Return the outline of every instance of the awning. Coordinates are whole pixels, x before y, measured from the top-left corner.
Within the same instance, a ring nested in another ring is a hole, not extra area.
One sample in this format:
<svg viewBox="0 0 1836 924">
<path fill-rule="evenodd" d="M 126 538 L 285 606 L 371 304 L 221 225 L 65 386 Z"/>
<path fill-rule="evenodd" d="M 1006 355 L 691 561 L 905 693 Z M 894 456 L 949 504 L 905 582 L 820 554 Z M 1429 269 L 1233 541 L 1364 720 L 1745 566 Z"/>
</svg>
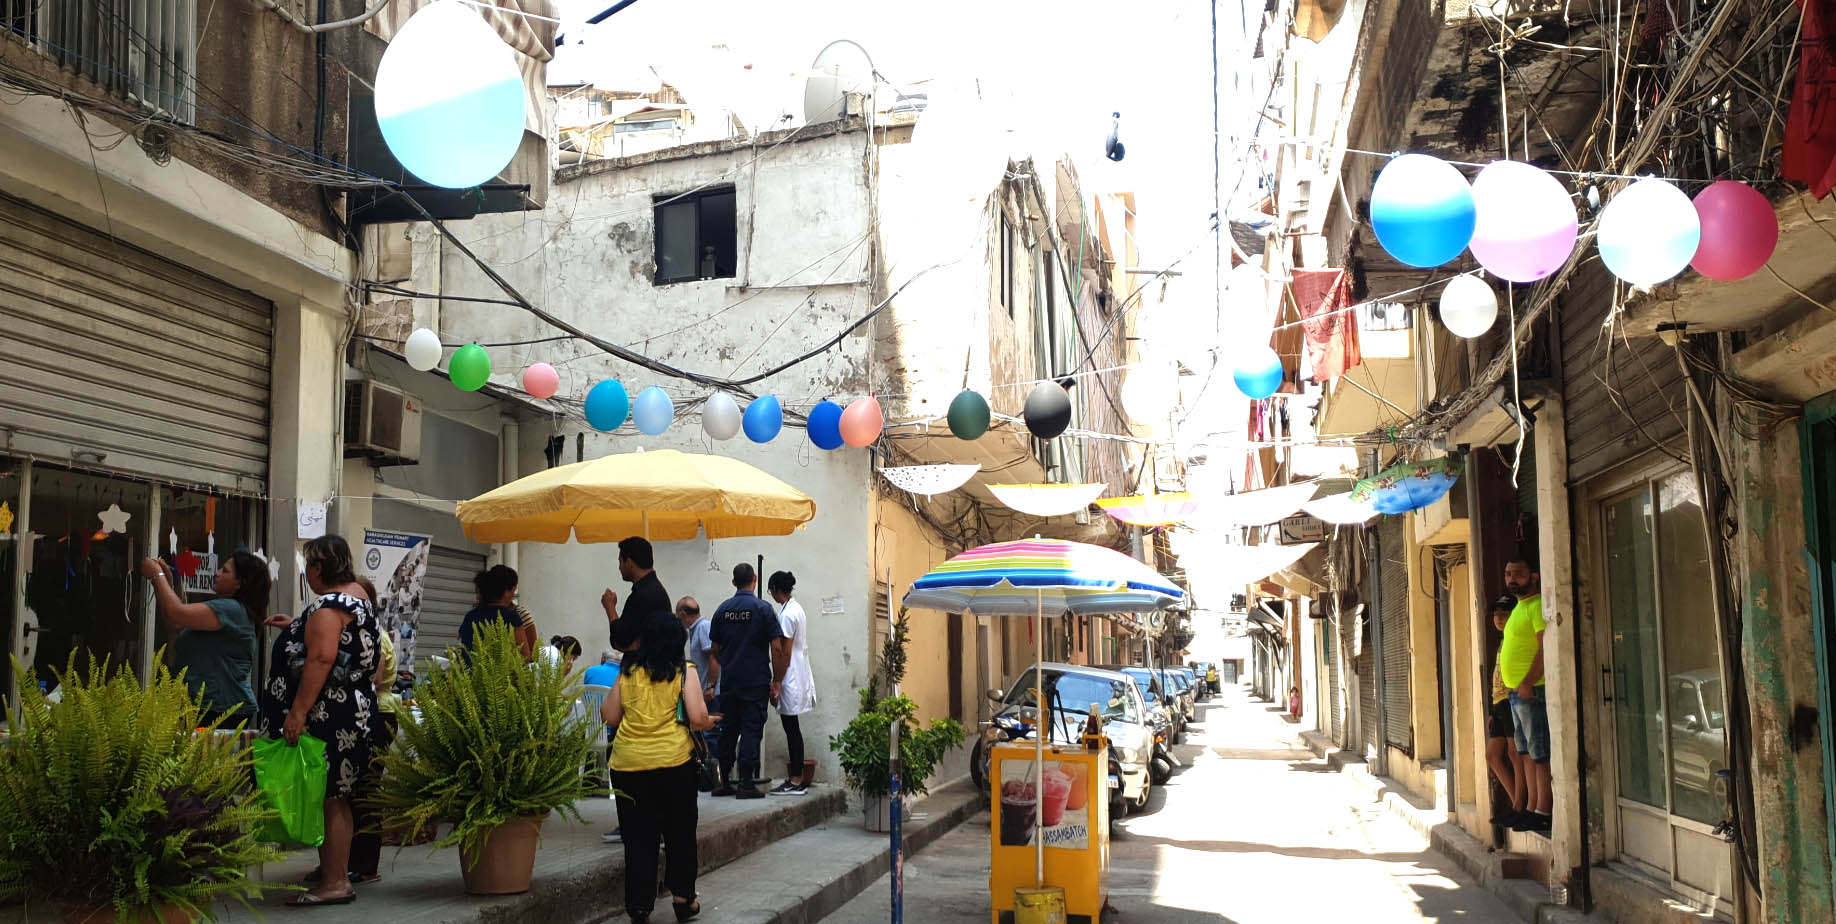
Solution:
<svg viewBox="0 0 1836 924">
<path fill-rule="evenodd" d="M 1305 543 L 1296 545 L 1227 546 L 1216 561 L 1204 565 L 1207 571 L 1220 575 L 1216 579 L 1219 583 L 1233 586 L 1250 584 L 1267 578 L 1291 566 L 1311 551 L 1320 547 L 1320 543 Z"/>
<path fill-rule="evenodd" d="M 1315 547 L 1287 567 L 1273 573 L 1269 578 L 1292 592 L 1305 596 L 1315 596 L 1329 588 L 1325 574 L 1326 552 L 1324 547 L 1315 543 Z"/>
</svg>

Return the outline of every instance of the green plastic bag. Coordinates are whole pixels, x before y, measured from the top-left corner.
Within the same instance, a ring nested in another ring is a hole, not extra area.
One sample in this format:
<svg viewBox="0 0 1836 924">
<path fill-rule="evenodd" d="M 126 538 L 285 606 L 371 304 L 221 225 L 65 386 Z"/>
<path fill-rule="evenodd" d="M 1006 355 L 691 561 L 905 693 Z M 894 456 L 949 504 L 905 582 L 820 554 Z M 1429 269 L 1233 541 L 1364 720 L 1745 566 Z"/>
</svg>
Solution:
<svg viewBox="0 0 1836 924">
<path fill-rule="evenodd" d="M 257 840 L 289 847 L 319 847 L 324 839 L 324 802 L 328 773 L 325 756 L 326 742 L 309 735 L 301 735 L 296 746 L 289 746 L 284 739 L 263 737 L 255 740 L 251 746 L 257 787 L 264 806 L 279 813 L 279 817 L 260 822 L 255 832 Z"/>
</svg>

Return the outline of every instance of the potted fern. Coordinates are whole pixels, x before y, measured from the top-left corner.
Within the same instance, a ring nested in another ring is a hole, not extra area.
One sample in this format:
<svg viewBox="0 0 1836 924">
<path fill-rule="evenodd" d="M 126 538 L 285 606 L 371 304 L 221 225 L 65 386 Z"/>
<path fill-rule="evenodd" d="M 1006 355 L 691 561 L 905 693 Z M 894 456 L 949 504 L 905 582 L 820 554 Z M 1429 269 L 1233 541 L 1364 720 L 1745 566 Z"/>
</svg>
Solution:
<svg viewBox="0 0 1836 924">
<path fill-rule="evenodd" d="M 215 903 L 230 898 L 247 907 L 265 891 L 290 888 L 250 880 L 245 871 L 284 858 L 284 853 L 256 841 L 251 828 L 273 814 L 259 803 L 251 785 L 249 757 L 235 736 L 199 728 L 200 708 L 181 680 L 160 666 L 144 689 L 132 672 L 99 663 L 79 672 L 72 661 L 61 676 L 61 703 L 53 704 L 30 683 L 21 683 L 10 736 L 0 747 L 0 903 L 60 902 L 66 922 L 172 922 L 216 919 Z M 14 676 L 32 676 L 14 660 Z"/>
<path fill-rule="evenodd" d="M 905 670 L 905 648 L 908 635 L 907 615 L 902 609 L 883 647 L 880 667 L 868 687 L 860 691 L 860 710 L 841 733 L 830 738 L 830 746 L 842 767 L 848 786 L 863 797 L 863 823 L 869 831 L 884 832 L 890 829 L 891 813 L 890 787 L 892 726 L 899 723 L 900 784 L 902 793 L 913 797 L 926 794 L 929 780 L 939 762 L 952 749 L 961 745 L 966 735 L 961 724 L 950 718 L 934 720 L 927 727 L 914 722 L 917 704 L 896 692 Z"/>
<path fill-rule="evenodd" d="M 454 659 L 449 667 L 433 669 L 417 686 L 414 698 L 420 715 L 403 715 L 396 742 L 383 760 L 383 776 L 368 799 L 388 832 L 410 844 L 442 823 L 451 823 L 450 831 L 433 843 L 436 848 L 458 846 L 466 890 L 474 894 L 512 894 L 529 890 L 540 826 L 552 811 L 582 822 L 575 802 L 602 793 L 581 770 L 591 758 L 598 717 L 575 713 L 576 684 L 558 662 L 527 663 L 509 628 L 500 623 L 484 627 L 467 656 Z"/>
</svg>

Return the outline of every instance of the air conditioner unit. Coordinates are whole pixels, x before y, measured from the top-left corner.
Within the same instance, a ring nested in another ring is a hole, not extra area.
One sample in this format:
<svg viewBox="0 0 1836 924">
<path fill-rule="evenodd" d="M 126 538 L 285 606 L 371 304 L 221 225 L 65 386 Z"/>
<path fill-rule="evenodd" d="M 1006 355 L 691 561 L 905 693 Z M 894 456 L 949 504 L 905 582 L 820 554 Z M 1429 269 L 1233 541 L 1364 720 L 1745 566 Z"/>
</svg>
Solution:
<svg viewBox="0 0 1836 924">
<path fill-rule="evenodd" d="M 347 382 L 345 413 L 345 457 L 368 457 L 377 465 L 416 464 L 420 453 L 422 429 L 421 400 L 396 388 L 367 380 Z"/>
</svg>

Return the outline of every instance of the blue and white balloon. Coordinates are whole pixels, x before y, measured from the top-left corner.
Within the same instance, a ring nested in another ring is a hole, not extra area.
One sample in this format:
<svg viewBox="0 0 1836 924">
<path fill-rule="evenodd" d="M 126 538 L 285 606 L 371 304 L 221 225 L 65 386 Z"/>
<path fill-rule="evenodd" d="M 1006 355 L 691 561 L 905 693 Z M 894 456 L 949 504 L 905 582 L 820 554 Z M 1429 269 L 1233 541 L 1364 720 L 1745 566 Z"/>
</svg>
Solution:
<svg viewBox="0 0 1836 924">
<path fill-rule="evenodd" d="M 1258 400 L 1268 398 L 1279 389 L 1284 378 L 1284 370 L 1279 356 L 1271 347 L 1263 346 L 1246 349 L 1233 366 L 1233 381 L 1239 391 L 1249 398 Z"/>
<path fill-rule="evenodd" d="M 741 412 L 731 396 L 723 391 L 715 391 L 704 403 L 701 409 L 701 419 L 704 432 L 714 440 L 730 440 L 740 432 L 742 424 Z"/>
<path fill-rule="evenodd" d="M 1458 257 L 1472 239 L 1476 224 L 1476 207 L 1471 185 L 1457 169 L 1435 157 L 1419 154 L 1406 154 L 1392 160 L 1383 168 L 1374 184 L 1369 206 L 1372 225 L 1379 242 L 1389 254 L 1405 264 L 1420 267 L 1435 267 Z"/>
<path fill-rule="evenodd" d="M 513 53 L 472 5 L 461 0 L 438 0 L 415 13 L 390 41 L 379 63 L 375 83 L 375 113 L 385 142 L 396 159 L 415 176 L 436 186 L 463 190 L 490 182 L 510 163 L 522 141 L 525 119 L 525 86 Z"/>
<path fill-rule="evenodd" d="M 1633 182 L 1610 200 L 1599 218 L 1596 241 L 1603 263 L 1616 277 L 1638 286 L 1652 286 L 1674 277 L 1691 263 L 1701 240 L 1701 218 L 1692 200 L 1668 181 L 1648 177 Z"/>
<path fill-rule="evenodd" d="M 652 385 L 643 390 L 633 402 L 632 413 L 633 422 L 640 432 L 651 436 L 663 434 L 673 422 L 674 410 L 673 402 L 667 393 L 659 386 Z"/>
</svg>

